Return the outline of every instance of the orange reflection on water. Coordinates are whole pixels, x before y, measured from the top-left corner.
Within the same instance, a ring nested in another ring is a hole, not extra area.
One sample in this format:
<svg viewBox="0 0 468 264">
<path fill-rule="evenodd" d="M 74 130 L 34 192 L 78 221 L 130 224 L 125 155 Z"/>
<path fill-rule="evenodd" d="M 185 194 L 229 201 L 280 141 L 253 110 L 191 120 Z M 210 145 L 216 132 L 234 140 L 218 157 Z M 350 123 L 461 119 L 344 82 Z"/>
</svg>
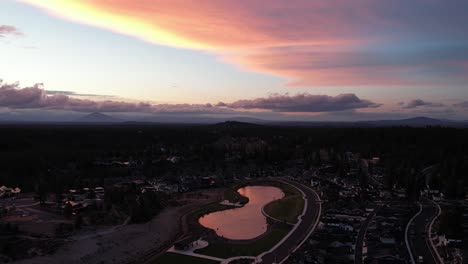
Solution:
<svg viewBox="0 0 468 264">
<path fill-rule="evenodd" d="M 240 240 L 243 239 L 252 239 L 264 233 L 267 228 L 267 222 L 261 211 L 262 207 L 272 201 L 284 197 L 284 193 L 279 188 L 267 186 L 247 186 L 237 190 L 240 194 L 249 198 L 249 202 L 244 207 L 232 209 L 211 213 L 204 216 L 199 219 L 200 224 L 215 231 L 218 235 L 228 239 Z"/>
</svg>

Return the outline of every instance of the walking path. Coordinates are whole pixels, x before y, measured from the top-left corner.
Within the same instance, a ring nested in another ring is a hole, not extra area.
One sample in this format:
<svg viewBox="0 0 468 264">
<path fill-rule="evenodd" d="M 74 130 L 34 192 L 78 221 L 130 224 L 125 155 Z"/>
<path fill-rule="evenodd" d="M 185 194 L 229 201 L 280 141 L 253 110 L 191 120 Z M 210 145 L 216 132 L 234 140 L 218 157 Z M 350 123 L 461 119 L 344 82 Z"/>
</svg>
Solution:
<svg viewBox="0 0 468 264">
<path fill-rule="evenodd" d="M 240 202 L 234 203 L 228 201 L 230 200 L 224 200 L 218 204 L 229 206 L 239 207 L 243 207 L 243 206 Z"/>
<path fill-rule="evenodd" d="M 295 188 L 300 191 L 304 200 L 304 205 L 302 213 L 298 218 L 298 220 L 291 231 L 281 240 L 272 248 L 268 251 L 263 253 L 258 256 L 259 259 L 263 259 L 265 255 L 273 253 L 281 244 L 294 234 L 294 233 L 301 224 L 303 220 L 303 218 L 306 214 L 308 205 L 307 197 L 305 193 L 300 189 L 290 183 L 280 180 L 279 181 L 289 185 Z M 276 253 L 274 256 L 275 262 L 276 264 L 277 257 Z M 262 210 L 263 212 L 263 207 Z"/>
<path fill-rule="evenodd" d="M 196 250 L 207 247 L 209 244 L 208 242 L 201 239 L 200 239 L 194 242 L 196 245 L 186 250 L 177 250 L 173 245 L 167 252 L 177 253 L 194 257 L 202 258 L 215 261 L 223 262 L 225 259 L 195 253 L 193 252 Z"/>
<path fill-rule="evenodd" d="M 427 238 L 429 242 L 431 250 L 431 253 L 436 261 L 438 261 L 438 263 L 443 264 L 444 262 L 439 253 L 436 247 L 433 242 L 432 235 L 432 228 L 435 221 L 441 214 L 441 208 L 439 204 L 429 199 L 428 200 L 435 205 L 437 209 L 437 213 L 435 217 L 433 217 L 431 222 L 428 228 L 427 233 Z"/>
</svg>

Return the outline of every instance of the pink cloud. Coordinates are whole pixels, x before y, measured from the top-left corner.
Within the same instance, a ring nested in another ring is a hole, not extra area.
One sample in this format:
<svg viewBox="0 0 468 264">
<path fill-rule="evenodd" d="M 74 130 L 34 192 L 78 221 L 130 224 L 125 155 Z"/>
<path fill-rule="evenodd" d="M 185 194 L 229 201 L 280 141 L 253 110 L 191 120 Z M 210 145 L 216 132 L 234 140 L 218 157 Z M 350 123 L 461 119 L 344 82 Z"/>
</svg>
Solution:
<svg viewBox="0 0 468 264">
<path fill-rule="evenodd" d="M 452 72 L 458 72 L 457 76 L 466 75 L 466 68 L 461 66 L 448 73 L 438 65 L 445 60 L 454 59 L 464 65 L 468 60 L 467 55 L 459 56 L 468 44 L 465 33 L 468 29 L 468 19 L 463 9 L 468 7 L 467 2 L 462 0 L 447 1 L 365 0 L 350 1 L 346 0 L 315 1 L 305 0 L 283 1 L 279 0 L 259 1 L 205 0 L 192 1 L 170 0 L 40 0 L 22 0 L 61 17 L 130 35 L 158 44 L 193 49 L 198 49 L 218 54 L 228 61 L 246 69 L 282 76 L 289 80 L 288 85 L 313 86 L 336 85 L 393 85 L 424 84 L 425 75 L 429 75 L 435 71 L 442 72 L 438 81 L 444 82 L 454 80 Z M 422 46 L 433 43 L 439 45 L 426 51 L 416 51 L 412 46 Z M 462 43 L 457 54 L 449 53 L 453 43 Z M 401 51 L 399 46 L 409 48 Z M 435 53 L 441 56 L 430 57 Z"/>
<path fill-rule="evenodd" d="M 75 20 L 84 23 L 91 24 L 143 38 L 158 43 L 180 46 L 190 48 L 202 48 L 212 50 L 218 50 L 284 45 L 318 44 L 341 43 L 345 41 L 355 41 L 359 22 L 370 21 L 377 22 L 375 17 L 360 6 L 342 0 L 331 3 L 315 1 L 300 0 L 286 3 L 282 1 L 247 1 L 243 2 L 224 0 L 215 1 L 205 0 L 196 1 L 162 0 L 157 1 L 149 0 L 115 0 L 111 1 L 107 0 L 96 1 L 92 0 L 45 0 L 41 1 L 23 0 L 23 1 L 46 9 L 57 15 Z M 357 16 L 353 21 L 344 23 L 350 11 Z M 361 0 L 362 4 L 369 1 Z"/>
<path fill-rule="evenodd" d="M 318 86 L 363 85 L 373 85 L 380 84 L 393 85 L 414 84 L 415 80 L 397 78 L 405 71 L 408 70 L 406 66 L 387 64 L 375 65 L 371 62 L 365 62 L 362 56 L 356 56 L 351 53 L 345 52 L 311 51 L 309 52 L 301 51 L 294 49 L 266 49 L 257 53 L 244 55 L 230 58 L 236 63 L 254 71 L 268 73 L 274 75 L 287 76 L 289 80 L 287 86 Z"/>
<path fill-rule="evenodd" d="M 19 29 L 13 26 L 9 25 L 0 25 L 0 37 L 4 37 L 8 35 L 13 36 L 22 36 L 23 34 Z"/>
</svg>

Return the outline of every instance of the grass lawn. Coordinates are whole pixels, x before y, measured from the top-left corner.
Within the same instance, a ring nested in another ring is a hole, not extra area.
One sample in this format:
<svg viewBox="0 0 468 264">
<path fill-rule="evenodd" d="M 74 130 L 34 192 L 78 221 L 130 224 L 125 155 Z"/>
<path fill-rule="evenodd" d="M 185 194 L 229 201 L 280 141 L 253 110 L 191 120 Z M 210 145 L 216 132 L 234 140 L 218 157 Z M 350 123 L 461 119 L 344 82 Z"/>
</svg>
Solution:
<svg viewBox="0 0 468 264">
<path fill-rule="evenodd" d="M 297 217 L 302 214 L 304 206 L 304 201 L 302 196 L 290 196 L 279 200 L 274 201 L 265 206 L 265 212 L 269 215 L 273 217 L 282 221 L 285 221 L 289 223 L 293 223 L 293 224 L 297 222 Z"/>
<path fill-rule="evenodd" d="M 151 263 L 154 264 L 212 264 L 219 263 L 219 262 L 211 260 L 195 257 L 179 254 L 175 253 L 167 252 L 160 257 Z"/>
<path fill-rule="evenodd" d="M 200 249 L 195 251 L 196 253 L 201 254 L 222 258 L 227 258 L 235 256 L 239 256 L 243 255 L 248 256 L 256 256 L 270 249 L 284 237 L 291 229 L 287 227 L 276 227 L 260 238 L 249 243 L 241 244 L 237 244 L 226 242 L 214 243 L 205 248 Z"/>
<path fill-rule="evenodd" d="M 285 194 L 285 197 L 291 196 L 302 195 L 302 194 L 299 190 L 292 186 L 288 184 L 282 183 L 280 183 L 279 186 Z"/>
</svg>

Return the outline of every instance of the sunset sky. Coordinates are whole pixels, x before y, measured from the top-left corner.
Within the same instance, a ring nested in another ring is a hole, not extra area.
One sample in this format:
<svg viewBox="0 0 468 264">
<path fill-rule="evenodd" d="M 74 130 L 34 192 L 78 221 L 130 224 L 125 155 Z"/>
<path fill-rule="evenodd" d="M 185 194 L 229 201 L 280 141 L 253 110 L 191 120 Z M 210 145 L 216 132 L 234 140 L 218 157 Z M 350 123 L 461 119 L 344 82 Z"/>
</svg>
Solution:
<svg viewBox="0 0 468 264">
<path fill-rule="evenodd" d="M 75 114 L 98 111 L 113 114 L 190 114 L 202 116 L 247 116 L 268 119 L 291 120 L 352 120 L 391 119 L 421 116 L 462 120 L 468 120 L 468 0 L 374 0 L 280 1 L 272 0 L 244 1 L 202 0 L 192 1 L 170 0 L 0 0 L 0 80 L 0 116 L 32 112 Z"/>
</svg>

